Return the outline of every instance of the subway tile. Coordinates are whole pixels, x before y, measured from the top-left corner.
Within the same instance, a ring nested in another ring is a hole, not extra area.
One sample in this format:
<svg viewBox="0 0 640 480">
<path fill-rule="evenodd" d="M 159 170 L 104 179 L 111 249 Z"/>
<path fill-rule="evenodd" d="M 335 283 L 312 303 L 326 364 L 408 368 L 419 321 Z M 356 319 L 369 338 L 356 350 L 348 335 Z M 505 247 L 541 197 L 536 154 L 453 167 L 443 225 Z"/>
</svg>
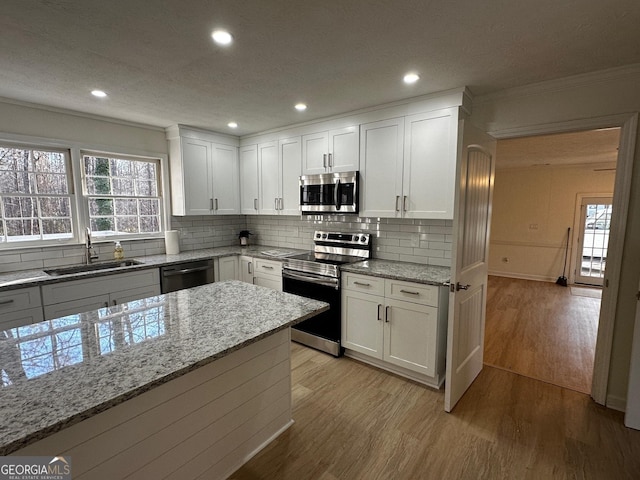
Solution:
<svg viewBox="0 0 640 480">
<path fill-rule="evenodd" d="M 428 262 L 429 265 L 451 267 L 451 261 L 450 259 L 442 258 L 437 258 L 429 257 Z"/>
<path fill-rule="evenodd" d="M 48 250 L 46 251 L 42 251 L 26 253 L 22 253 L 20 256 L 22 262 L 27 262 L 35 260 L 44 260 L 54 258 L 63 258 L 63 252 L 59 250 Z"/>
<path fill-rule="evenodd" d="M 426 265 L 428 260 L 428 258 L 427 257 L 412 255 L 399 255 L 399 261 L 417 263 Z"/>
<path fill-rule="evenodd" d="M 21 255 L 18 253 L 4 253 L 0 254 L 0 264 L 4 264 L 19 263 L 21 260 Z"/>
</svg>

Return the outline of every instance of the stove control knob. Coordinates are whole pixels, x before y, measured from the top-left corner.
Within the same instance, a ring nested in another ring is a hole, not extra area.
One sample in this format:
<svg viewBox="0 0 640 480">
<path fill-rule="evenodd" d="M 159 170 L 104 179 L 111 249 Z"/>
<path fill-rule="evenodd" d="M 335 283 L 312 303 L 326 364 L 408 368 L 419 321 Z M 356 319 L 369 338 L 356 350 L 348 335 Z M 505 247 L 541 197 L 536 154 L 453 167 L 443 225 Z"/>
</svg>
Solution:
<svg viewBox="0 0 640 480">
<path fill-rule="evenodd" d="M 320 233 L 316 233 L 316 238 L 321 238 L 321 234 Z"/>
<path fill-rule="evenodd" d="M 325 233 L 326 234 L 322 234 L 322 239 L 327 239 L 327 234 Z"/>
<path fill-rule="evenodd" d="M 359 236 L 355 235 L 353 237 L 353 241 L 356 242 L 360 241 L 359 240 Z"/>
<path fill-rule="evenodd" d="M 364 236 L 360 237 L 360 242 L 365 243 L 366 241 L 366 236 L 362 235 Z"/>
</svg>

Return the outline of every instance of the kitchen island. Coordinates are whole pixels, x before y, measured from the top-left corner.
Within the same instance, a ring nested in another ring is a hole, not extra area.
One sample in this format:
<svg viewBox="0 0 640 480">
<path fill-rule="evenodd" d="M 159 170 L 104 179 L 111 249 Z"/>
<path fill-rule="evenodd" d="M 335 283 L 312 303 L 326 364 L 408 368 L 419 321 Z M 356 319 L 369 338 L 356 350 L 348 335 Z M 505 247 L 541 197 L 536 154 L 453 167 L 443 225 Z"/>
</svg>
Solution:
<svg viewBox="0 0 640 480">
<path fill-rule="evenodd" d="M 73 460 L 73 479 L 168 478 L 225 478 L 292 423 L 291 412 L 289 327 L 328 309 L 328 304 L 236 281 L 216 283 L 4 331 L 0 343 L 0 366 L 3 386 L 0 391 L 0 455 L 69 455 Z"/>
</svg>

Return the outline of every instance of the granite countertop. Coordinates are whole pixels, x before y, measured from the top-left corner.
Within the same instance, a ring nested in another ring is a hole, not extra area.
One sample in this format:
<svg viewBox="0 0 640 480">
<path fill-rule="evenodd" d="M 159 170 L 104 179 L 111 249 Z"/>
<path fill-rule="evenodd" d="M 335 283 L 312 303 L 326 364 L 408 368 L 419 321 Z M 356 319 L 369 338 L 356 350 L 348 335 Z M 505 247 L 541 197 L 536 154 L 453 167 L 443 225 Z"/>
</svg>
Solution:
<svg viewBox="0 0 640 480">
<path fill-rule="evenodd" d="M 53 433 L 125 401 L 148 390 L 328 309 L 329 304 L 237 281 L 227 281 L 174 292 L 95 311 L 42 322 L 0 332 L 0 367 L 4 372 L 0 386 L 0 455 L 6 455 Z"/>
<path fill-rule="evenodd" d="M 449 267 L 435 266 L 413 263 L 373 259 L 368 260 L 347 265 L 341 266 L 341 271 L 405 281 L 442 286 L 447 285 L 450 280 L 451 274 L 451 270 Z"/>
<path fill-rule="evenodd" d="M 77 273 L 64 275 L 49 275 L 42 270 L 27 270 L 5 273 L 0 273 L 0 292 L 3 291 L 66 281 L 76 279 L 97 277 L 111 274 L 159 267 L 188 261 L 217 258 L 236 255 L 243 255 L 280 261 L 287 256 L 307 252 L 302 250 L 256 245 L 245 247 L 235 246 L 204 249 L 179 253 L 174 255 L 163 254 L 140 257 L 126 257 L 125 260 L 134 260 L 142 263 L 138 265 Z"/>
</svg>

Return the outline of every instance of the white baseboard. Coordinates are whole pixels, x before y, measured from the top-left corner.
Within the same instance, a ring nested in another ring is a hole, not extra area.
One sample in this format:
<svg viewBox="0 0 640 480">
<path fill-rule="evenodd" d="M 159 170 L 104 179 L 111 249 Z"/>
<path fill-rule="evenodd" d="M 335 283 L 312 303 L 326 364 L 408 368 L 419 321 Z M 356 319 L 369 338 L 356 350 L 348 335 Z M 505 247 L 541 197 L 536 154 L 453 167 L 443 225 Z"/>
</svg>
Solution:
<svg viewBox="0 0 640 480">
<path fill-rule="evenodd" d="M 519 273 L 507 272 L 493 271 L 489 271 L 487 275 L 494 276 L 510 278 L 546 282 L 555 282 L 557 279 L 557 277 L 551 277 L 539 275 L 535 275 Z"/>
<path fill-rule="evenodd" d="M 606 403 L 606 407 L 617 411 L 624 412 L 626 411 L 626 399 L 624 398 L 612 395 L 607 395 Z"/>
</svg>

